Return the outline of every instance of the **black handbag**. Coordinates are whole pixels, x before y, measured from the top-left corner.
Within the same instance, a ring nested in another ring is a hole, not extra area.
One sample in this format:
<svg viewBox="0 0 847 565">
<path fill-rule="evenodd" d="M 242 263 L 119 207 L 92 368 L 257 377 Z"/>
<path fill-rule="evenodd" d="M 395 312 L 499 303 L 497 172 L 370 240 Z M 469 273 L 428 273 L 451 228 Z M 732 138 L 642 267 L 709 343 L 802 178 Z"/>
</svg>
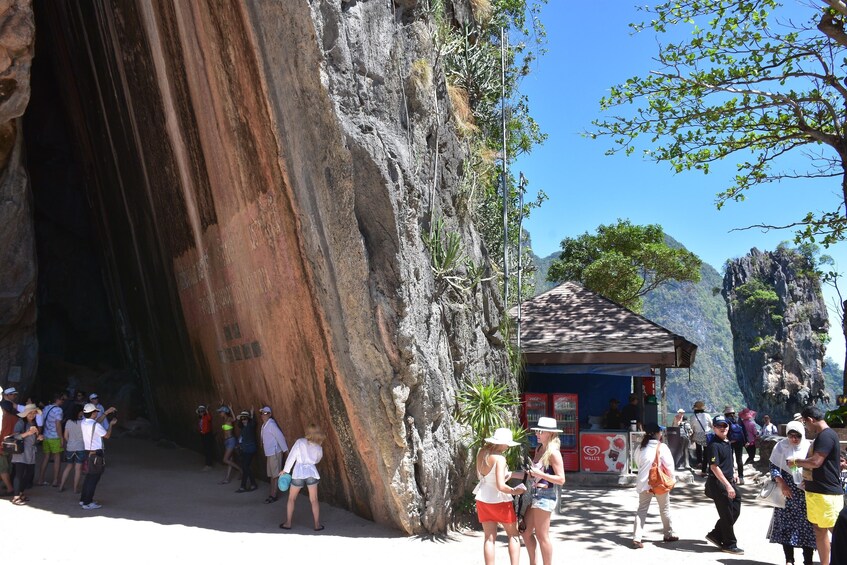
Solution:
<svg viewBox="0 0 847 565">
<path fill-rule="evenodd" d="M 13 434 L 4 438 L 2 442 L 2 452 L 5 454 L 18 454 L 23 453 L 24 449 L 24 439 L 17 439 Z"/>
</svg>

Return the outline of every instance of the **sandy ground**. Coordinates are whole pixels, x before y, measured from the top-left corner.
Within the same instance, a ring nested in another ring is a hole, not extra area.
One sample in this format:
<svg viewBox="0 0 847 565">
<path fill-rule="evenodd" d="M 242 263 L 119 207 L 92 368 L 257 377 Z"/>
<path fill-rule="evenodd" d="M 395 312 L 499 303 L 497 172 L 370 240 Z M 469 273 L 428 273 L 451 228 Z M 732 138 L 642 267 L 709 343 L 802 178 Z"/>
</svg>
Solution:
<svg viewBox="0 0 847 565">
<path fill-rule="evenodd" d="M 315 565 L 324 563 L 412 565 L 438 563 L 445 565 L 482 563 L 482 540 L 480 532 L 453 533 L 437 538 L 408 537 L 326 504 L 320 505 L 325 531 L 313 532 L 307 496 L 299 496 L 292 531 L 280 531 L 286 500 L 264 505 L 268 484 L 260 482 L 260 489 L 251 493 L 234 494 L 237 484 L 217 485 L 224 473 L 221 465 L 209 472 L 201 471 L 200 455 L 188 450 L 158 447 L 149 441 L 122 438 L 109 440 L 107 446 L 110 466 L 99 484 L 95 498 L 104 508 L 86 512 L 78 506 L 78 496 L 48 486 L 31 489 L 29 506 L 17 507 L 0 498 L 0 521 L 4 526 L 3 563 L 25 561 L 55 564 L 80 563 L 84 551 L 93 550 L 99 560 L 123 564 L 148 563 L 239 563 L 244 561 L 293 562 Z M 563 515 L 553 514 L 554 563 L 589 563 L 609 561 L 633 564 L 654 564 L 664 559 L 691 565 L 706 563 L 752 565 L 784 563 L 781 547 L 764 538 L 772 511 L 754 501 L 755 486 L 742 487 L 745 501 L 736 531 L 745 556 L 732 556 L 718 551 L 702 538 L 718 518 L 711 502 L 702 495 L 703 485 L 699 482 L 678 486 L 672 496 L 673 523 L 681 541 L 671 544 L 661 542 L 661 524 L 653 504 L 644 537 L 645 549 L 635 550 L 630 547 L 634 509 L 638 500 L 633 489 L 565 488 Z M 502 534 L 496 557 L 498 563 L 509 563 Z M 525 552 L 520 562 L 529 563 Z M 797 562 L 803 562 L 798 549 Z"/>
</svg>

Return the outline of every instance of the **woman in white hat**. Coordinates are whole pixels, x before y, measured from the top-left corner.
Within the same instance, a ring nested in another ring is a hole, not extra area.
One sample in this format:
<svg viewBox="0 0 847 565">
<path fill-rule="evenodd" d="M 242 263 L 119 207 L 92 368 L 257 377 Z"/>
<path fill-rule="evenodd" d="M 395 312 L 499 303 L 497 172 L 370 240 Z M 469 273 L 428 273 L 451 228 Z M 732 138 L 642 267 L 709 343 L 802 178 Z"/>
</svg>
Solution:
<svg viewBox="0 0 847 565">
<path fill-rule="evenodd" d="M 478 518 L 483 527 L 484 535 L 484 561 L 486 565 L 494 565 L 495 545 L 498 524 L 502 524 L 508 536 L 508 547 L 511 565 L 517 565 L 519 561 L 520 546 L 519 533 L 517 529 L 517 519 L 513 504 L 513 496 L 525 491 L 526 487 L 522 484 L 512 488 L 505 483 L 510 476 L 503 453 L 511 447 L 519 445 L 513 438 L 511 430 L 507 428 L 498 428 L 491 437 L 485 439 L 484 445 L 477 454 L 476 468 L 480 482 L 474 491 Z"/>
<path fill-rule="evenodd" d="M 540 547 L 543 565 L 551 565 L 553 548 L 549 535 L 551 515 L 558 501 L 556 486 L 562 486 L 565 482 L 564 468 L 560 448 L 559 434 L 563 431 L 557 428 L 556 420 L 549 417 L 540 417 L 536 427 L 531 428 L 539 440 L 531 467 L 528 471 L 531 480 L 532 503 L 525 516 L 526 526 L 523 537 L 528 552 L 531 565 L 536 564 L 536 548 Z"/>
<path fill-rule="evenodd" d="M 21 412 L 17 414 L 20 419 L 15 425 L 14 432 L 15 439 L 23 440 L 23 451 L 12 455 L 11 462 L 14 466 L 15 473 L 14 480 L 14 495 L 11 501 L 13 505 L 24 505 L 30 499 L 24 495 L 24 491 L 32 485 L 35 470 L 36 458 L 36 441 L 42 438 L 35 419 L 41 412 L 35 404 L 27 404 Z"/>
</svg>

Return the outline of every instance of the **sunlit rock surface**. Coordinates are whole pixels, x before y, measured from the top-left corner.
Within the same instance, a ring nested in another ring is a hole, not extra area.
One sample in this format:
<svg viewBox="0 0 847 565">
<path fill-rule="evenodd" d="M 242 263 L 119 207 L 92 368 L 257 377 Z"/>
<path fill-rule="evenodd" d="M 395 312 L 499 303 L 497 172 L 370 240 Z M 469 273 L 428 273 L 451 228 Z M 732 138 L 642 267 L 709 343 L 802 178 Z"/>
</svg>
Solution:
<svg viewBox="0 0 847 565">
<path fill-rule="evenodd" d="M 483 262 L 480 240 L 466 216 L 457 212 L 457 187 L 466 155 L 453 127 L 444 78 L 436 69 L 431 84 L 410 84 L 412 63 L 436 65 L 432 23 L 420 17 L 418 2 L 277 1 L 225 2 L 84 2 L 55 0 L 37 4 L 39 33 L 57 80 L 75 150 L 87 180 L 87 193 L 102 251 L 104 278 L 123 356 L 141 383 L 160 429 L 186 443 L 195 441 L 193 406 L 225 400 L 239 410 L 271 405 L 287 437 L 295 440 L 311 422 L 327 429 L 321 495 L 362 515 L 409 532 L 443 531 L 466 482 L 466 447 L 455 420 L 455 391 L 462 377 L 505 372 L 502 353 L 491 349 L 500 323 L 500 306 L 493 286 L 486 282 L 462 299 L 434 278 L 422 239 L 436 216 L 461 237 L 463 251 L 476 265 Z M 20 253 L 19 297 L 32 277 L 32 258 Z M 450 7 L 459 22 L 471 13 L 466 2 Z"/>
<path fill-rule="evenodd" d="M 808 276 L 814 269 L 807 259 L 789 248 L 765 253 L 753 248 L 747 256 L 727 262 L 723 286 L 733 336 L 736 374 L 740 389 L 748 406 L 763 414 L 770 414 L 774 422 L 787 422 L 805 406 L 821 401 L 826 394 L 822 368 L 829 325 L 826 306 L 817 278 Z M 760 294 L 750 295 L 751 280 L 760 282 Z"/>
</svg>

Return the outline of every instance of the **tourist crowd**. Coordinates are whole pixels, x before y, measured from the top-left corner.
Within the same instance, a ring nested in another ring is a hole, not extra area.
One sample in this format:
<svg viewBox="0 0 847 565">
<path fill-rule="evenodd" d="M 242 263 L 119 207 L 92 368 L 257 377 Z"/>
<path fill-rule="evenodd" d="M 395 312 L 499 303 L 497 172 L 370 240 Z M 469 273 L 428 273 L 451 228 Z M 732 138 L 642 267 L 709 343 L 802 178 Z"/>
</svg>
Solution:
<svg viewBox="0 0 847 565">
<path fill-rule="evenodd" d="M 4 390 L 0 404 L 0 437 L 4 441 L 0 460 L 0 482 L 14 505 L 26 505 L 33 485 L 53 486 L 61 492 L 70 486 L 85 511 L 102 507 L 93 497 L 105 467 L 105 445 L 117 423 L 116 408 L 104 408 L 97 394 L 61 392 L 52 396 L 50 404 L 18 403 L 19 392 L 13 386 Z M 847 509 L 843 509 L 844 495 L 842 472 L 847 466 L 841 454 L 838 435 L 828 427 L 820 408 L 807 407 L 785 426 L 785 436 L 772 446 L 768 474 L 785 501 L 775 506 L 766 537 L 783 547 L 786 563 L 793 565 L 795 548 L 801 549 L 804 565 L 810 565 L 816 550 L 822 565 L 847 563 Z M 509 472 L 505 453 L 517 444 L 508 428 L 501 428 L 482 440 L 475 460 L 479 483 L 474 491 L 477 515 L 484 532 L 484 562 L 493 564 L 498 524 L 505 528 L 511 565 L 519 563 L 522 539 L 531 565 L 553 563 L 553 544 L 549 535 L 551 516 L 558 504 L 558 488 L 566 482 L 556 419 L 542 416 L 530 430 L 537 437 L 537 447 L 519 471 Z M 312 424 L 290 449 L 270 406 L 264 406 L 255 417 L 253 409 L 236 412 L 223 400 L 214 411 L 219 416 L 225 474 L 219 484 L 241 481 L 236 493 L 256 491 L 259 486 L 252 470 L 260 447 L 265 457 L 265 469 L 270 484 L 266 504 L 280 500 L 280 490 L 290 489 L 282 530 L 291 530 L 296 499 L 302 488 L 307 488 L 315 531 L 323 531 L 318 500 L 319 471 L 324 433 Z M 755 421 L 756 412 L 746 408 L 737 415 L 730 405 L 714 417 L 706 411 L 704 401 L 694 402 L 691 422 L 681 408 L 673 421 L 688 453 L 688 441 L 694 445 L 692 465 L 705 477 L 705 496 L 713 501 L 719 519 L 704 538 L 726 553 L 741 554 L 734 526 L 741 512 L 742 496 L 737 486 L 744 484 L 744 467 L 755 460 L 758 437 L 777 436 L 779 430 L 765 414 L 761 427 Z M 632 420 L 644 433 L 632 459 L 637 472 L 635 487 L 638 499 L 633 528 L 632 548 L 643 548 L 642 535 L 651 500 L 657 500 L 665 543 L 678 541 L 671 519 L 671 491 L 679 464 L 664 441 L 665 429 L 655 424 Z M 195 408 L 205 471 L 212 468 L 216 452 L 213 416 L 205 404 Z M 607 413 L 608 421 L 626 420 Z M 43 456 L 37 465 L 39 446 Z"/>
</svg>

